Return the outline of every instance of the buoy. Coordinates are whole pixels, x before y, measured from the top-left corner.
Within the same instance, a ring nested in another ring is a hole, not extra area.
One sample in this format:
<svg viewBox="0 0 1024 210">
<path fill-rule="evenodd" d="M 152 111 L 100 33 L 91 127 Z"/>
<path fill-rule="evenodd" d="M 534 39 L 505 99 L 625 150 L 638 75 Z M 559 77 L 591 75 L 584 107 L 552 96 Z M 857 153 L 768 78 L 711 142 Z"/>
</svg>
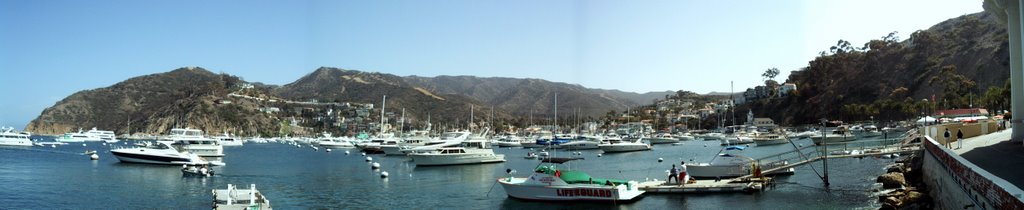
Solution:
<svg viewBox="0 0 1024 210">
<path fill-rule="evenodd" d="M 380 168 L 380 164 L 377 162 L 375 162 L 371 164 L 371 168 L 373 169 L 377 169 Z"/>
<path fill-rule="evenodd" d="M 52 144 L 51 145 L 50 144 L 51 148 L 55 148 L 57 146 Z"/>
<path fill-rule="evenodd" d="M 348 155 L 351 153 L 349 151 L 345 151 L 345 154 Z"/>
<path fill-rule="evenodd" d="M 83 146 L 87 146 L 84 142 L 82 145 Z"/>
<path fill-rule="evenodd" d="M 601 157 L 602 157 L 602 154 L 599 154 L 596 156 Z"/>
<path fill-rule="evenodd" d="M 327 152 L 331 152 L 331 150 L 332 149 L 328 148 L 324 150 Z"/>
<path fill-rule="evenodd" d="M 96 154 L 94 153 L 90 155 L 90 159 L 93 160 L 98 160 L 99 158 L 100 157 Z"/>
<path fill-rule="evenodd" d="M 103 146 L 106 146 L 108 144 L 106 143 L 102 143 Z"/>
<path fill-rule="evenodd" d="M 364 152 L 360 154 L 363 156 L 366 156 L 366 153 Z"/>
<path fill-rule="evenodd" d="M 372 161 L 372 157 L 366 157 L 366 162 L 368 162 Z"/>
<path fill-rule="evenodd" d="M 663 162 L 663 158 L 658 158 L 657 162 L 658 161 L 659 162 Z"/>
<path fill-rule="evenodd" d="M 387 178 L 389 176 L 388 172 L 384 171 L 382 171 L 380 175 L 382 179 L 383 178 Z"/>
</svg>

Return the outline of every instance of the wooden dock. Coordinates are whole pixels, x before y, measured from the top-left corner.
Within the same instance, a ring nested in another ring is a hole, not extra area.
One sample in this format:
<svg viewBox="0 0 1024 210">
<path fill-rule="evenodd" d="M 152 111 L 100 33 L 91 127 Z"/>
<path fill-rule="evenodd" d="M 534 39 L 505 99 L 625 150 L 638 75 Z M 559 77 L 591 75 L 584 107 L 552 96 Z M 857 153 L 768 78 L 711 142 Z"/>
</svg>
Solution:
<svg viewBox="0 0 1024 210">
<path fill-rule="evenodd" d="M 770 178 L 765 178 L 765 179 L 741 181 L 737 179 L 723 180 L 718 181 L 712 180 L 696 180 L 696 182 L 683 185 L 670 184 L 666 185 L 664 181 L 650 181 L 639 183 L 639 189 L 646 191 L 646 193 L 733 193 L 738 192 L 749 193 L 758 192 L 762 190 L 766 184 L 770 182 Z"/>
</svg>

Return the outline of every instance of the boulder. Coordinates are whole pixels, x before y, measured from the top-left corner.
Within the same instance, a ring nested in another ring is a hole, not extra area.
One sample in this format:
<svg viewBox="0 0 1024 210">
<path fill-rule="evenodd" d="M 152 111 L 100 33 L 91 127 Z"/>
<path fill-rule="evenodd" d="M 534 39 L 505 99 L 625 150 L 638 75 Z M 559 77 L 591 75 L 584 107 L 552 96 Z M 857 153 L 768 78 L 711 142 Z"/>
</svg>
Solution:
<svg viewBox="0 0 1024 210">
<path fill-rule="evenodd" d="M 881 203 L 883 203 L 883 206 L 888 205 L 897 208 L 897 209 L 903 205 L 902 201 L 899 201 L 901 200 L 894 197 L 889 197 Z"/>
<path fill-rule="evenodd" d="M 905 172 L 904 165 L 902 164 L 895 164 L 888 167 L 887 166 L 886 173 L 890 173 L 897 172 L 901 173 Z"/>
<path fill-rule="evenodd" d="M 922 201 L 922 198 L 924 198 L 924 194 L 920 192 L 916 191 L 908 191 L 902 199 L 904 203 L 914 203 Z"/>
<path fill-rule="evenodd" d="M 887 173 L 878 177 L 875 181 L 882 183 L 884 189 L 890 189 L 899 188 L 907 185 L 906 181 L 902 173 L 898 173 L 892 172 L 894 173 Z"/>
</svg>

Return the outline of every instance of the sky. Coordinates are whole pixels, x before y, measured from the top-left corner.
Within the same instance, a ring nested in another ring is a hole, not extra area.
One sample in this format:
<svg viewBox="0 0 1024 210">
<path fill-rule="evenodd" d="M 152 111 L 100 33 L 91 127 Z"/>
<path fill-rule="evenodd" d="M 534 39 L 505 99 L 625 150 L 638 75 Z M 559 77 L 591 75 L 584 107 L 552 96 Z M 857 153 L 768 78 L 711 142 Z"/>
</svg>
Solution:
<svg viewBox="0 0 1024 210">
<path fill-rule="evenodd" d="M 486 77 L 536 78 L 597 88 L 637 92 L 686 90 L 698 93 L 740 91 L 763 83 L 762 72 L 772 67 L 782 70 L 776 80 L 786 80 L 790 71 L 799 69 L 842 38 L 858 46 L 896 31 L 903 40 L 915 31 L 925 29 L 943 20 L 982 11 L 982 0 L 921 0 L 691 1 L 536 0 L 516 1 L 470 0 L 434 1 L 152 1 L 0 0 L 0 88 L 6 97 L 0 103 L 0 125 L 21 129 L 48 107 L 78 91 L 106 87 L 133 77 L 169 71 L 195 65 L 217 73 L 235 74 L 248 81 L 285 85 L 323 66 L 408 76 L 467 75 Z"/>
</svg>

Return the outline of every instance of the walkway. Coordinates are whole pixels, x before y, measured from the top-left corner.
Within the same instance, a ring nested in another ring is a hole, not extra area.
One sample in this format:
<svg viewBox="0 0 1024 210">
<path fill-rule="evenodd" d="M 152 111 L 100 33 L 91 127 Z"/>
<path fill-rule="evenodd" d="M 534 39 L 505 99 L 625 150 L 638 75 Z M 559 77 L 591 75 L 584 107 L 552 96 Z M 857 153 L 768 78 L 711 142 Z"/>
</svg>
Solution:
<svg viewBox="0 0 1024 210">
<path fill-rule="evenodd" d="M 1011 183 L 1019 188 L 1024 188 L 1024 170 L 1020 170 L 1024 165 L 1024 147 L 1019 143 L 1013 143 L 1009 142 L 1011 133 L 1011 129 L 980 136 L 965 139 L 962 148 L 953 150 L 963 158 L 991 173 Z M 950 145 L 955 148 L 957 143 L 954 142 Z"/>
</svg>

